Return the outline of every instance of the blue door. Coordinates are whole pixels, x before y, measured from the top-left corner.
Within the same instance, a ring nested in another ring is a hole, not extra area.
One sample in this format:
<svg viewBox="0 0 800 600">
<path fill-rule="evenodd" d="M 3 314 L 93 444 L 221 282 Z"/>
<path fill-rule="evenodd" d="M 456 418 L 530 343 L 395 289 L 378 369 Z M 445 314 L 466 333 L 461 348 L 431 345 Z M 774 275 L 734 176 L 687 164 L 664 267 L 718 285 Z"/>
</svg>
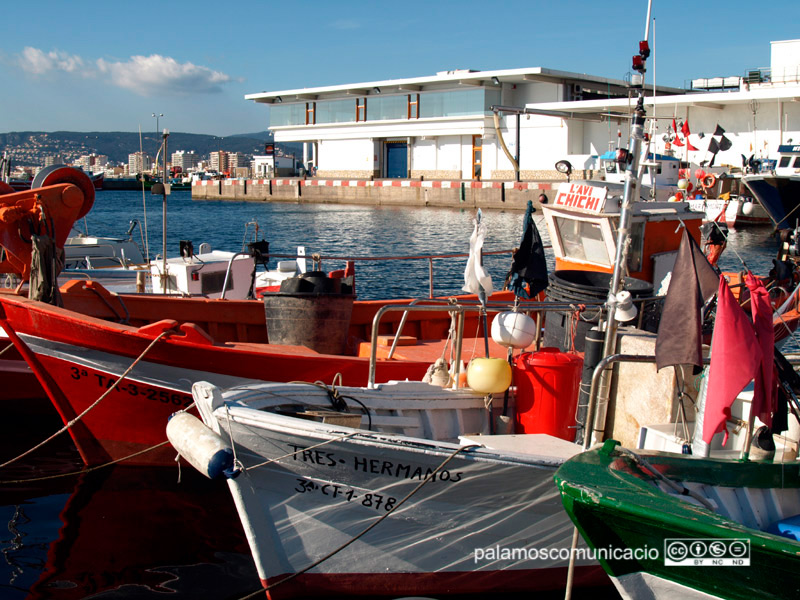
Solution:
<svg viewBox="0 0 800 600">
<path fill-rule="evenodd" d="M 401 142 L 386 142 L 386 178 L 404 178 L 408 177 L 407 143 Z"/>
</svg>

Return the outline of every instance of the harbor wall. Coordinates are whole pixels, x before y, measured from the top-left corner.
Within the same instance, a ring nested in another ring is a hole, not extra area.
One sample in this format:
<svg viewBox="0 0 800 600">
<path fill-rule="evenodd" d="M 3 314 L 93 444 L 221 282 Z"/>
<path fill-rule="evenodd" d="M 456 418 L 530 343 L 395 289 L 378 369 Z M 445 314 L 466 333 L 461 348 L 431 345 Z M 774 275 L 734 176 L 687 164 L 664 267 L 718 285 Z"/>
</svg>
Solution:
<svg viewBox="0 0 800 600">
<path fill-rule="evenodd" d="M 529 199 L 537 206 L 539 196 L 542 192 L 551 200 L 559 182 L 487 182 L 464 180 L 443 181 L 435 180 L 357 180 L 306 178 L 278 178 L 274 179 L 237 179 L 198 181 L 192 185 L 192 199 L 197 200 L 221 200 L 348 204 L 360 204 L 376 206 L 398 206 L 524 210 Z"/>
</svg>

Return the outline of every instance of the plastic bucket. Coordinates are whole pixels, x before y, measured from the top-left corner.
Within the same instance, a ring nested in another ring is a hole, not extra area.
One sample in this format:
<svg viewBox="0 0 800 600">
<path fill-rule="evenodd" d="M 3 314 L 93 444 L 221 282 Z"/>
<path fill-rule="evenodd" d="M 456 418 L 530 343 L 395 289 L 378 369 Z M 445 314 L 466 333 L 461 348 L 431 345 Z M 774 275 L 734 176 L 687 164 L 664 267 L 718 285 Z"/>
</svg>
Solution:
<svg viewBox="0 0 800 600">
<path fill-rule="evenodd" d="M 516 403 L 516 433 L 540 433 L 549 434 L 571 442 L 575 436 L 575 418 L 583 363 L 583 359 L 575 353 L 565 353 L 554 347 L 545 347 L 534 353 L 522 353 L 517 359 L 513 368 L 514 380 L 517 386 Z"/>
</svg>

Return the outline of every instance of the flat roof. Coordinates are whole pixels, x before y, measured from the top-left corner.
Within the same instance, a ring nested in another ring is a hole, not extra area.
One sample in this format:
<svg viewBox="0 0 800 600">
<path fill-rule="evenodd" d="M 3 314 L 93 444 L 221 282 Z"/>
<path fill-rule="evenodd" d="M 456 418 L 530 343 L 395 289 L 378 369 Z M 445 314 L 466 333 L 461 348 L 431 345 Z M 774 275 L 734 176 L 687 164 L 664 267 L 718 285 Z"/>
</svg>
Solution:
<svg viewBox="0 0 800 600">
<path fill-rule="evenodd" d="M 328 96 L 332 98 L 351 95 L 366 95 L 374 93 L 394 93 L 451 88 L 455 85 L 466 86 L 494 86 L 493 77 L 501 83 L 528 83 L 538 81 L 556 83 L 579 83 L 590 89 L 595 86 L 604 91 L 611 85 L 618 95 L 629 88 L 629 84 L 622 80 L 606 78 L 585 74 L 535 67 L 530 68 L 478 71 L 466 69 L 440 72 L 433 76 L 372 81 L 339 85 L 272 91 L 265 91 L 245 95 L 244 99 L 262 103 L 274 103 L 279 96 L 282 102 L 319 99 Z M 663 93 L 683 93 L 684 89 L 661 87 L 657 88 Z"/>
<path fill-rule="evenodd" d="M 747 91 L 709 92 L 694 92 L 663 96 L 645 96 L 645 105 L 651 107 L 702 107 L 721 110 L 727 105 L 749 103 L 753 100 L 778 101 L 778 100 L 800 102 L 800 85 L 792 86 L 754 87 Z M 600 115 L 611 113 L 628 115 L 635 109 L 636 99 L 612 98 L 608 99 L 563 102 L 533 103 L 525 106 L 529 109 L 557 111 L 568 111 L 575 114 Z"/>
</svg>

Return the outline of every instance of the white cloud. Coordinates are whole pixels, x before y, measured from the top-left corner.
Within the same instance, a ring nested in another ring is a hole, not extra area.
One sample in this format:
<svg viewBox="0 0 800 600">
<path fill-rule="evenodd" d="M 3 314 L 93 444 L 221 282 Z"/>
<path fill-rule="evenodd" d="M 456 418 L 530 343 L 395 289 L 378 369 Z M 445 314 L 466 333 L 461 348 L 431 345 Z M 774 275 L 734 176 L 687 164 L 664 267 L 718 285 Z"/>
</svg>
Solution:
<svg viewBox="0 0 800 600">
<path fill-rule="evenodd" d="M 158 55 L 134 56 L 127 62 L 109 62 L 102 59 L 97 60 L 97 65 L 100 72 L 109 76 L 113 84 L 143 96 L 148 96 L 154 93 L 175 93 L 179 94 L 202 93 L 215 93 L 221 91 L 221 85 L 231 81 L 231 77 L 221 72 L 187 62 L 181 64 L 172 58 Z"/>
<path fill-rule="evenodd" d="M 17 63 L 27 73 L 38 76 L 57 71 L 85 77 L 106 77 L 111 84 L 143 96 L 151 96 L 155 94 L 206 94 L 220 92 L 222 85 L 233 80 L 227 74 L 188 62 L 180 63 L 172 58 L 155 54 L 148 56 L 133 56 L 126 61 L 108 61 L 101 58 L 95 61 L 96 66 L 86 63 L 81 57 L 57 50 L 47 52 L 31 47 L 25 47 L 23 51 L 17 58 Z"/>
<path fill-rule="evenodd" d="M 54 70 L 59 70 L 71 73 L 75 73 L 81 71 L 84 66 L 83 60 L 79 56 L 71 55 L 61 51 L 55 50 L 46 53 L 39 49 L 31 47 L 25 47 L 18 61 L 22 69 L 27 72 L 36 75 L 41 75 Z"/>
</svg>

